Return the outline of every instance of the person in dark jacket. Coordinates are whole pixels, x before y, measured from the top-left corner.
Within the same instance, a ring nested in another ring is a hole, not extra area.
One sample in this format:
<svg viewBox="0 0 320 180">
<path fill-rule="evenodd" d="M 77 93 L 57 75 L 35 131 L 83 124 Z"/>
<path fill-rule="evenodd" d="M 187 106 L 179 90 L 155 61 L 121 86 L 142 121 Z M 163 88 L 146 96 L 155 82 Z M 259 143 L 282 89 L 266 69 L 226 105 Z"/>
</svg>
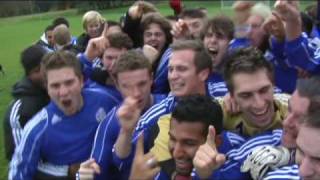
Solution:
<svg viewBox="0 0 320 180">
<path fill-rule="evenodd" d="M 4 134 L 5 146 L 6 158 L 10 161 L 15 148 L 20 141 L 23 128 L 29 119 L 39 111 L 43 107 L 48 104 L 49 98 L 46 91 L 44 87 L 44 82 L 40 70 L 40 65 L 42 57 L 47 53 L 40 45 L 32 45 L 21 52 L 21 63 L 25 71 L 25 75 L 14 85 L 12 89 L 12 93 L 13 99 L 8 108 L 6 114 L 4 121 Z"/>
</svg>

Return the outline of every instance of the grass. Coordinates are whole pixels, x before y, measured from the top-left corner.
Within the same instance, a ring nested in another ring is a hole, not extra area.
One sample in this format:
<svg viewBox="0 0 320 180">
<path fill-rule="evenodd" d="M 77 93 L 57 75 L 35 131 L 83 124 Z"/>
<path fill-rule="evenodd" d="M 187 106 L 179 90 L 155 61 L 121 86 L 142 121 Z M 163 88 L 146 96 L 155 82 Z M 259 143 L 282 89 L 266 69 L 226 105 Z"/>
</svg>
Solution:
<svg viewBox="0 0 320 180">
<path fill-rule="evenodd" d="M 12 98 L 10 94 L 12 85 L 23 76 L 23 70 L 19 61 L 20 52 L 31 44 L 39 40 L 44 28 L 56 17 L 63 16 L 69 20 L 72 34 L 76 37 L 82 33 L 81 22 L 82 14 L 77 14 L 76 10 L 68 10 L 66 11 L 52 12 L 48 13 L 31 15 L 0 19 L 0 41 L 2 44 L 0 50 L 1 59 L 0 62 L 3 66 L 6 72 L 5 76 L 0 75 L 0 129 L 0 135 L 3 135 L 3 128 L 2 126 L 5 113 L 8 105 Z M 186 1 L 184 5 L 188 8 L 203 7 L 207 8 L 210 16 L 223 13 L 224 14 L 231 14 L 231 9 L 226 9 L 220 10 L 220 1 Z M 7 179 L 8 162 L 6 160 L 4 156 L 4 149 L 3 138 L 0 138 L 0 179 Z M 106 19 L 118 20 L 120 16 L 124 14 L 128 7 L 123 7 L 101 11 L 100 11 Z M 162 14 L 167 15 L 172 14 L 172 11 L 169 7 L 167 1 L 163 1 L 156 5 Z"/>
</svg>

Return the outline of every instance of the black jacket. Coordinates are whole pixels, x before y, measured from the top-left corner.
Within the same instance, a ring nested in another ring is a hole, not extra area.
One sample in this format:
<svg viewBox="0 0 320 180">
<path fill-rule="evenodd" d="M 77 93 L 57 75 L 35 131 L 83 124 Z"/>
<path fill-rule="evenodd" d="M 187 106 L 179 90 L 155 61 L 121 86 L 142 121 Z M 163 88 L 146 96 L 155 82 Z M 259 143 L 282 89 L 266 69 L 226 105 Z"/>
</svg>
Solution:
<svg viewBox="0 0 320 180">
<path fill-rule="evenodd" d="M 10 160 L 15 148 L 14 137 L 12 133 L 12 128 L 11 124 L 14 120 L 19 122 L 21 128 L 23 128 L 28 121 L 34 115 L 45 106 L 49 103 L 49 97 L 44 89 L 37 86 L 32 83 L 31 80 L 26 77 L 24 77 L 13 86 L 12 92 L 13 100 L 10 104 L 7 110 L 4 121 L 4 134 L 5 146 L 6 156 L 8 160 Z M 21 106 L 16 106 L 19 100 L 21 102 Z M 16 112 L 17 116 L 11 116 Z"/>
</svg>

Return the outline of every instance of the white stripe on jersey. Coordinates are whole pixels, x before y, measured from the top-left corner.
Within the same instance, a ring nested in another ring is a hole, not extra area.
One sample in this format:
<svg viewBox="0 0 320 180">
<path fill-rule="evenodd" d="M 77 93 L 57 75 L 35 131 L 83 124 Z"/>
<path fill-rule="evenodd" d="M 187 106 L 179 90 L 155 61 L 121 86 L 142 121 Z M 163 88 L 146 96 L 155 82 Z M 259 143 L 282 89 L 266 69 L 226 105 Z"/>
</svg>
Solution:
<svg viewBox="0 0 320 180">
<path fill-rule="evenodd" d="M 20 115 L 19 112 L 21 104 L 22 104 L 20 99 L 13 103 L 10 114 L 10 124 L 15 145 L 16 147 L 19 143 L 21 138 L 22 130 L 19 120 L 20 119 Z"/>
<path fill-rule="evenodd" d="M 39 161 L 38 168 L 38 170 L 44 173 L 54 176 L 60 176 L 64 177 L 68 176 L 68 172 L 69 166 L 67 165 L 56 165 L 49 163 L 45 163 L 41 161 Z"/>
<path fill-rule="evenodd" d="M 45 130 L 48 125 L 48 115 L 46 109 L 44 109 L 40 112 L 29 121 L 26 125 L 23 130 L 23 135 L 20 144 L 16 147 L 14 155 L 10 163 L 9 179 L 13 179 L 13 178 L 17 172 L 17 166 L 22 162 L 23 156 L 23 151 L 26 144 L 27 139 L 29 135 L 35 127 L 43 121 L 46 120 L 46 123 L 42 129 L 38 132 L 36 137 L 35 138 L 31 147 L 31 152 L 27 158 L 27 163 L 30 162 L 30 161 L 32 157 L 32 151 L 34 151 L 35 145 L 36 142 L 37 144 L 37 141 L 41 136 Z M 20 178 L 23 179 L 23 177 Z"/>
<path fill-rule="evenodd" d="M 102 145 L 103 148 L 101 148 L 99 154 L 99 158 L 95 160 L 97 161 L 95 162 L 100 162 L 102 157 L 101 156 L 103 155 L 104 151 L 104 147 L 107 147 L 103 144 L 105 144 L 105 140 L 107 132 L 108 132 L 109 126 L 111 122 L 113 117 L 115 116 L 117 115 L 115 115 L 118 108 L 116 107 L 115 107 L 109 111 L 110 115 L 111 116 L 107 115 L 107 117 L 111 117 L 103 121 L 107 120 L 108 122 L 105 129 L 104 129 L 102 141 L 103 142 Z M 93 150 L 97 149 L 96 148 L 96 142 L 98 141 L 97 136 L 98 138 L 98 132 L 100 132 L 100 128 L 102 128 L 101 125 L 103 124 L 101 121 L 96 131 L 95 135 L 94 142 L 91 153 L 90 157 L 92 157 L 94 152 Z M 107 148 L 109 148 L 108 146 Z"/>
<path fill-rule="evenodd" d="M 174 105 L 175 100 L 173 95 L 169 95 L 168 97 L 163 100 L 159 103 L 151 107 L 142 115 L 137 124 L 136 131 L 140 131 L 144 129 L 145 124 L 147 124 L 156 117 L 165 114 L 167 109 Z"/>
<path fill-rule="evenodd" d="M 262 179 L 265 180 L 273 180 L 277 179 L 280 180 L 288 180 L 286 179 L 294 180 L 298 180 L 300 179 L 299 174 L 299 169 L 298 165 L 294 164 L 296 165 L 289 166 L 285 166 L 277 169 L 273 171 L 268 172 L 264 178 Z"/>
<path fill-rule="evenodd" d="M 234 144 L 238 144 L 242 143 L 241 144 L 245 142 L 245 139 L 238 135 L 230 132 L 226 132 L 226 135 L 230 141 L 234 146 Z"/>
<path fill-rule="evenodd" d="M 228 152 L 227 155 L 230 158 L 234 158 L 232 159 L 238 160 L 246 157 L 255 147 L 268 144 L 273 145 L 279 145 L 281 141 L 282 131 L 283 130 L 274 130 L 273 129 L 272 134 L 268 134 L 255 137 L 251 139 L 250 139 L 246 142 L 238 149 L 234 149 Z"/>
</svg>

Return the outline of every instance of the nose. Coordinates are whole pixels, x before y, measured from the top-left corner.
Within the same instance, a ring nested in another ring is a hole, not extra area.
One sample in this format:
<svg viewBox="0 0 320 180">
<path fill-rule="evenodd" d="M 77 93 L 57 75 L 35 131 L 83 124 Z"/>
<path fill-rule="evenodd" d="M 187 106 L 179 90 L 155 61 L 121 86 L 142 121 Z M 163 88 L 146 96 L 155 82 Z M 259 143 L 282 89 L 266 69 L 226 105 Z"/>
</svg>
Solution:
<svg viewBox="0 0 320 180">
<path fill-rule="evenodd" d="M 254 94 L 254 98 L 253 107 L 255 107 L 257 109 L 261 109 L 265 107 L 266 102 L 265 101 L 261 95 L 256 94 L 255 96 Z"/>
<path fill-rule="evenodd" d="M 141 95 L 142 94 L 140 88 L 138 87 L 134 87 L 132 90 L 132 95 L 135 99 L 136 97 L 138 100 Z"/>
<path fill-rule="evenodd" d="M 304 178 L 301 179 L 303 179 L 308 177 L 312 177 L 314 173 L 314 171 L 312 167 L 312 162 L 309 161 L 311 160 L 307 157 L 303 157 L 303 158 L 299 166 L 299 175 Z"/>
<path fill-rule="evenodd" d="M 171 70 L 169 70 L 168 74 L 168 78 L 169 80 L 173 80 L 177 78 L 178 76 L 178 75 L 175 69 Z"/>
<path fill-rule="evenodd" d="M 62 85 L 61 86 L 59 89 L 59 96 L 66 96 L 68 93 L 68 88 L 66 86 Z"/>
<path fill-rule="evenodd" d="M 176 143 L 173 150 L 173 157 L 177 159 L 178 159 L 184 156 L 182 155 L 184 154 L 182 146 L 178 143 Z"/>
</svg>

